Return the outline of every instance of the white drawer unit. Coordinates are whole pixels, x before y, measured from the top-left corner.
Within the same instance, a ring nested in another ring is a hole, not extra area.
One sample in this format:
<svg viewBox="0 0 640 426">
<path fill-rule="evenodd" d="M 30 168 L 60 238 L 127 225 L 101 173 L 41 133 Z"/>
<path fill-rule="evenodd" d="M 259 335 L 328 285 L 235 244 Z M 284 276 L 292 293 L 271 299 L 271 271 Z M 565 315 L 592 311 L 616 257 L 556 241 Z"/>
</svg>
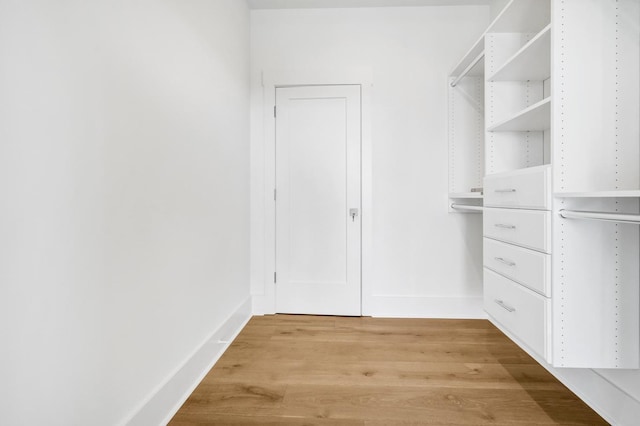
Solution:
<svg viewBox="0 0 640 426">
<path fill-rule="evenodd" d="M 551 179 L 551 167 L 548 165 L 540 166 L 486 176 L 484 180 L 484 206 L 519 208 L 549 210 L 551 205 L 551 191 L 549 190 Z"/>
<path fill-rule="evenodd" d="M 536 353 L 549 360 L 549 345 L 548 326 L 550 307 L 550 300 L 496 273 L 486 268 L 484 268 L 484 309 L 493 319 Z"/>
<path fill-rule="evenodd" d="M 548 253 L 551 251 L 551 212 L 547 211 L 524 210 L 493 208 L 485 208 L 483 218 L 483 228 L 484 236 L 528 248 Z"/>
<path fill-rule="evenodd" d="M 483 262 L 484 266 L 521 284 L 547 297 L 551 297 L 551 255 L 501 242 L 484 237 L 483 248 Z"/>
</svg>

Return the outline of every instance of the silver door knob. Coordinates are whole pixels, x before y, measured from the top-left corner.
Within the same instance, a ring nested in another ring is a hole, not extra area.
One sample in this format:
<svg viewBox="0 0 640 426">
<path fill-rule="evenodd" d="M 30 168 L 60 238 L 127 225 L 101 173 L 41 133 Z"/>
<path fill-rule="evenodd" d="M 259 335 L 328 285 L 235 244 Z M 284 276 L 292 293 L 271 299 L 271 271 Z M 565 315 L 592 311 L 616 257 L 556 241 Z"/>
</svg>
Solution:
<svg viewBox="0 0 640 426">
<path fill-rule="evenodd" d="M 356 217 L 358 216 L 359 212 L 360 211 L 356 208 L 351 208 L 349 211 L 349 213 L 352 219 L 352 222 L 354 222 Z"/>
</svg>

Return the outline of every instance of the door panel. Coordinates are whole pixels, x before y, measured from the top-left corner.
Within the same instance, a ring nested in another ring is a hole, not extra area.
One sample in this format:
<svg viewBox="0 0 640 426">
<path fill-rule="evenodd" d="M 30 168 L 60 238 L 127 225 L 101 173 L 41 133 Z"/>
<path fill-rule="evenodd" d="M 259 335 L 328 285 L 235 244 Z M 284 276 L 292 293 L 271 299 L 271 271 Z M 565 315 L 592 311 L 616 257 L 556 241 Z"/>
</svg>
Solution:
<svg viewBox="0 0 640 426">
<path fill-rule="evenodd" d="M 289 279 L 291 283 L 309 282 L 318 283 L 327 282 L 346 283 L 347 224 L 343 213 L 347 210 L 346 171 L 346 141 L 344 129 L 346 128 L 346 99 L 308 99 L 296 100 L 296 106 L 290 109 L 289 118 L 289 138 L 296 142 L 289 146 L 289 212 L 290 240 Z"/>
<path fill-rule="evenodd" d="M 360 209 L 360 86 L 311 86 L 307 87 L 278 88 L 276 94 L 277 111 L 276 128 L 276 184 L 277 188 L 276 217 L 276 307 L 278 312 L 285 313 L 360 315 L 360 216 L 350 216 L 350 209 Z"/>
</svg>

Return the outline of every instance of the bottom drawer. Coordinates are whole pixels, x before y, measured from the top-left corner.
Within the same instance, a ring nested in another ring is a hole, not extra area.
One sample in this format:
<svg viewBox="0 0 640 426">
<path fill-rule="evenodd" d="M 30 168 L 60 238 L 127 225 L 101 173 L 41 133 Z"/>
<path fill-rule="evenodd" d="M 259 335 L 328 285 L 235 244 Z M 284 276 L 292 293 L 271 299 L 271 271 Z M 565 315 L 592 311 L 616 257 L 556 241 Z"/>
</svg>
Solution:
<svg viewBox="0 0 640 426">
<path fill-rule="evenodd" d="M 492 271 L 484 268 L 484 308 L 487 313 L 520 340 L 545 359 L 549 359 L 548 354 L 548 340 L 547 336 L 549 304 L 550 300 Z"/>
</svg>

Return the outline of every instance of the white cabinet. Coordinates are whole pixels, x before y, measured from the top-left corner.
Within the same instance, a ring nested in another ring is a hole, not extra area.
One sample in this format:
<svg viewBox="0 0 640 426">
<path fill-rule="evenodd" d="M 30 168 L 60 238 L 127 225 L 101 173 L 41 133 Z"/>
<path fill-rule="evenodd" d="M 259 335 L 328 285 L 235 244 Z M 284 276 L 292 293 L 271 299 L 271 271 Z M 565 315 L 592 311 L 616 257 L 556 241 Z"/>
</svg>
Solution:
<svg viewBox="0 0 640 426">
<path fill-rule="evenodd" d="M 490 206 L 485 207 L 483 219 L 484 249 L 483 257 L 484 273 L 484 306 L 491 319 L 510 332 L 519 342 L 545 359 L 551 362 L 550 329 L 549 315 L 551 303 L 551 221 L 551 211 L 541 209 L 547 207 L 551 189 L 548 166 L 533 170 L 527 169 L 487 176 L 484 181 Z M 522 209 L 520 205 L 537 208 Z"/>
</svg>

